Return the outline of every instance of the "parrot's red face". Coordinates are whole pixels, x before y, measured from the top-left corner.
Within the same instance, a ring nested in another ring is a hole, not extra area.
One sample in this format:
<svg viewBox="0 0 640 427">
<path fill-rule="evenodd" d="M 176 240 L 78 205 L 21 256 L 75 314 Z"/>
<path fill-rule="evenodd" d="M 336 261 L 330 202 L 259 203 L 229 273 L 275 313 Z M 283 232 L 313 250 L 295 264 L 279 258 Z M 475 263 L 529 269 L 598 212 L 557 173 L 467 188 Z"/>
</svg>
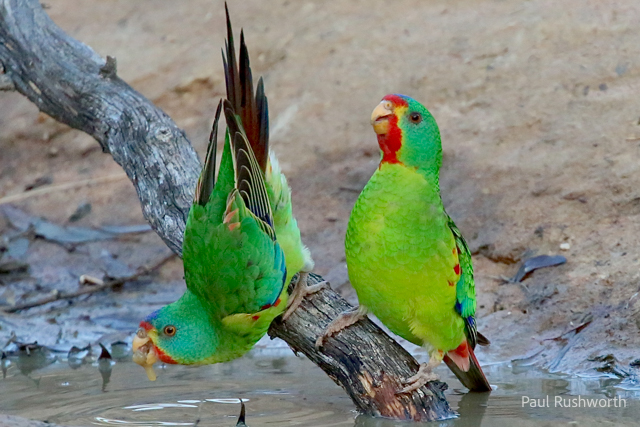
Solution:
<svg viewBox="0 0 640 427">
<path fill-rule="evenodd" d="M 186 293 L 179 300 L 151 313 L 141 322 L 133 341 L 133 360 L 145 368 L 147 374 L 151 380 L 156 379 L 152 368 L 154 363 L 161 362 L 169 364 L 181 364 L 188 365 L 208 363 L 216 363 L 215 358 L 219 345 L 218 332 L 213 326 L 208 312 L 205 307 L 195 301 L 196 297 L 190 293 Z M 192 300 L 185 300 L 185 295 Z"/>
<path fill-rule="evenodd" d="M 156 376 L 153 370 L 153 364 L 159 361 L 166 363 L 173 364 L 178 363 L 156 346 L 155 342 L 158 336 L 158 331 L 152 324 L 146 321 L 142 321 L 133 341 L 133 360 L 140 365 L 144 367 L 148 376 L 151 381 L 155 381 Z M 164 328 L 163 334 L 175 335 L 175 327 L 169 325 Z"/>
<path fill-rule="evenodd" d="M 381 167 L 385 164 L 396 164 L 417 169 L 421 168 L 437 172 L 441 159 L 441 149 L 439 131 L 435 120 L 428 110 L 418 102 L 407 96 L 391 94 L 384 97 L 372 113 L 371 123 L 377 135 L 378 143 L 382 152 Z"/>
<path fill-rule="evenodd" d="M 398 124 L 399 117 L 408 109 L 408 102 L 399 95 L 386 95 L 374 110 L 371 117 L 371 123 L 377 135 L 379 145 L 383 153 L 381 163 L 402 163 L 398 158 L 398 152 L 402 146 L 402 132 Z"/>
</svg>

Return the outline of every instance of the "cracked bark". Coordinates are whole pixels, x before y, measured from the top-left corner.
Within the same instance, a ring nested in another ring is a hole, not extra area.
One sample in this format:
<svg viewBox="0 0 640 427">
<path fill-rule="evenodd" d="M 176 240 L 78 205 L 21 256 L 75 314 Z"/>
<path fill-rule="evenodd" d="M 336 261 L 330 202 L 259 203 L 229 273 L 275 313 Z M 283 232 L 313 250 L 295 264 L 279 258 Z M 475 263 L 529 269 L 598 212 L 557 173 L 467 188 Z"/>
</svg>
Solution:
<svg viewBox="0 0 640 427">
<path fill-rule="evenodd" d="M 114 58 L 103 59 L 87 46 L 68 36 L 50 20 L 37 0 L 0 0 L 0 61 L 4 71 L 0 76 L 0 90 L 17 90 L 44 112 L 57 120 L 92 136 L 100 145 L 125 171 L 136 189 L 144 215 L 156 232 L 175 253 L 181 254 L 182 238 L 200 168 L 199 159 L 184 133 L 168 116 L 117 76 L 117 65 Z M 350 305 L 332 290 L 324 290 L 306 298 L 298 310 L 285 322 L 275 321 L 268 334 L 284 339 L 295 352 L 301 352 L 320 367 L 347 392 L 360 412 L 370 415 L 399 419 L 426 421 L 455 417 L 443 394 L 446 384 L 434 382 L 409 395 L 396 395 L 401 380 L 415 373 L 419 365 L 405 350 L 369 320 L 363 320 L 328 340 L 322 350 L 316 350 L 314 344 L 317 337 L 330 321 Z M 320 282 L 319 276 L 312 276 L 310 282 Z"/>
</svg>

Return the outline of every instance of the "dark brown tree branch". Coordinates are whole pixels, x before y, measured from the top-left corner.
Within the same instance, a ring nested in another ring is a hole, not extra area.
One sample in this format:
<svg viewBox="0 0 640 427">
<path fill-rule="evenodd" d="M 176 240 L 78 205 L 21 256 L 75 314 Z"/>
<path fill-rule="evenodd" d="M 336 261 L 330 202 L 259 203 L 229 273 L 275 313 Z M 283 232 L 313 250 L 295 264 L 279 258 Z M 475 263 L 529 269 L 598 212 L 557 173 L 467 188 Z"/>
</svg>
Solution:
<svg viewBox="0 0 640 427">
<path fill-rule="evenodd" d="M 4 69 L 1 88 L 18 90 L 41 110 L 59 121 L 89 134 L 121 165 L 135 186 L 145 216 L 157 233 L 175 253 L 181 254 L 182 239 L 186 220 L 200 168 L 198 157 L 184 134 L 167 115 L 118 77 L 115 59 L 104 60 L 88 47 L 68 36 L 50 20 L 37 0 L 0 0 L 0 62 Z M 410 395 L 396 395 L 401 380 L 416 372 L 418 364 L 404 349 L 368 320 L 361 321 L 327 341 L 324 348 L 319 351 L 314 348 L 315 339 L 327 324 L 349 305 L 331 290 L 324 290 L 307 298 L 296 312 L 285 323 L 275 322 L 269 334 L 285 339 L 295 351 L 303 353 L 346 390 L 359 411 L 369 415 L 426 421 L 455 417 L 441 391 L 442 383 L 431 383 Z"/>
</svg>

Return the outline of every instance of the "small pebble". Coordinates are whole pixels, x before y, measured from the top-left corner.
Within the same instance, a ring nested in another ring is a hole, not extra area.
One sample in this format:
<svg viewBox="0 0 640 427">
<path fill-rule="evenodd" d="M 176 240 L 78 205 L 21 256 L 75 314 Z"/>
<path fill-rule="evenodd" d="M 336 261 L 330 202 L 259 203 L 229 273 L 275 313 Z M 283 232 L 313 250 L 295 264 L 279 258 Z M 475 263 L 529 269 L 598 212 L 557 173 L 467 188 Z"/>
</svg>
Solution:
<svg viewBox="0 0 640 427">
<path fill-rule="evenodd" d="M 560 244 L 560 248 L 561 250 L 565 250 L 565 251 L 570 249 L 571 246 L 570 245 L 568 242 L 565 242 Z"/>
</svg>

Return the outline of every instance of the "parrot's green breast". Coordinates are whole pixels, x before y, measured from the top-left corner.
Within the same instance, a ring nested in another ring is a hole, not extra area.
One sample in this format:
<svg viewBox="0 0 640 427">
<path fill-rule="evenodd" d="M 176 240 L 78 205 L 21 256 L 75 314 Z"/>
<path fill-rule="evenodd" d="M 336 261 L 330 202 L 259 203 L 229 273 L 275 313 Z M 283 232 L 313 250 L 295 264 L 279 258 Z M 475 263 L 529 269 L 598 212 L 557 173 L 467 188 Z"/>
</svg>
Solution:
<svg viewBox="0 0 640 427">
<path fill-rule="evenodd" d="M 358 295 L 359 301 L 378 317 L 391 331 L 414 343 L 445 351 L 456 348 L 465 337 L 463 319 L 455 312 L 456 294 L 456 284 L 459 278 L 455 267 L 458 262 L 455 242 L 440 198 L 438 184 L 430 181 L 423 174 L 401 164 L 382 163 L 362 192 L 354 207 L 348 226 L 346 240 L 346 256 L 350 280 Z"/>
</svg>

